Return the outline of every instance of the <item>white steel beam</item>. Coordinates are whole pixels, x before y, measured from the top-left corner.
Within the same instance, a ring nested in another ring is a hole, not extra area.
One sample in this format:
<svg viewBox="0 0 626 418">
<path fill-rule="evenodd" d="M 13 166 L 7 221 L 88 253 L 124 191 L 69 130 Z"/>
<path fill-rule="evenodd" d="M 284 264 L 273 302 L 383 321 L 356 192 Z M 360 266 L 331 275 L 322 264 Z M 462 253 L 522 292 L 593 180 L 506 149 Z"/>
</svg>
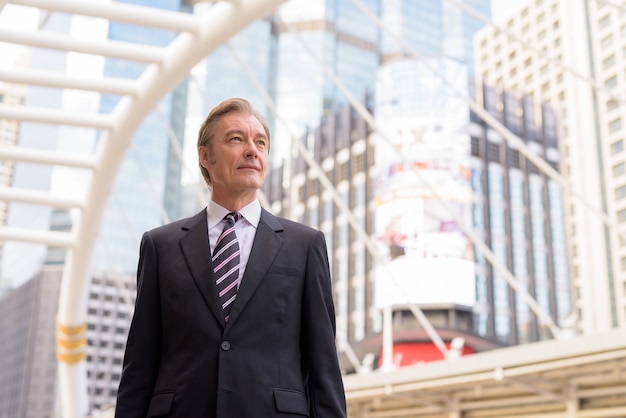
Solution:
<svg viewBox="0 0 626 418">
<path fill-rule="evenodd" d="M 96 165 L 96 161 L 94 155 L 78 154 L 68 154 L 41 149 L 34 149 L 12 146 L 4 146 L 0 148 L 0 160 L 8 160 L 24 162 L 47 165 L 53 165 L 73 167 L 77 168 L 94 169 Z"/>
<path fill-rule="evenodd" d="M 0 200 L 38 205 L 43 205 L 58 208 L 68 209 L 75 208 L 83 209 L 85 203 L 83 199 L 79 199 L 61 196 L 55 196 L 46 191 L 35 190 L 31 189 L 24 189 L 12 187 L 0 186 Z"/>
<path fill-rule="evenodd" d="M 69 113 L 66 111 L 49 108 L 16 106 L 0 104 L 0 117 L 2 118 L 41 123 L 87 127 L 95 128 L 104 130 L 109 129 L 113 126 L 113 119 L 111 115 L 80 113 Z"/>
<path fill-rule="evenodd" d="M 12 0 L 13 4 L 35 7 L 52 11 L 62 12 L 87 16 L 104 18 L 112 21 L 116 21 L 180 32 L 189 32 L 196 35 L 199 31 L 199 21 L 191 14 L 163 10 L 137 5 L 114 2 L 102 2 L 78 0 Z"/>
<path fill-rule="evenodd" d="M 31 243 L 44 244 L 53 247 L 73 247 L 76 243 L 76 236 L 68 232 L 37 230 L 20 228 L 4 227 L 0 226 L 0 240 L 27 242 Z"/>
<path fill-rule="evenodd" d="M 60 73 L 54 73 L 40 70 L 22 69 L 16 70 L 4 69 L 0 69 L 0 80 L 11 83 L 34 85 L 57 88 L 63 88 L 83 90 L 118 95 L 136 95 L 137 91 L 136 81 L 132 80 L 117 78 L 106 78 L 94 79 L 78 78 Z"/>
<path fill-rule="evenodd" d="M 131 61 L 149 63 L 161 63 L 164 57 L 164 52 L 163 48 L 147 45 L 132 44 L 118 41 L 96 42 L 78 39 L 74 37 L 51 32 L 20 32 L 9 30 L 0 30 L 0 42 L 5 42 L 15 44 L 66 51 L 70 51 L 121 59 Z"/>
</svg>

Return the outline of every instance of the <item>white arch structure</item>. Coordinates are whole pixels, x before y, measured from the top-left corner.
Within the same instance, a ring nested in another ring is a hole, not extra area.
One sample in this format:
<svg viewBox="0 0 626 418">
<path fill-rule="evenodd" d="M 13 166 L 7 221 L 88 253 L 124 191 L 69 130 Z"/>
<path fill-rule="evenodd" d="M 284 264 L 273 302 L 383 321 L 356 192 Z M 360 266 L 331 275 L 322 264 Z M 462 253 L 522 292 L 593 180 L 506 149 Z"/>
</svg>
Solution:
<svg viewBox="0 0 626 418">
<path fill-rule="evenodd" d="M 85 200 L 55 197 L 49 193 L 4 188 L 0 189 L 1 200 L 83 210 L 79 222 L 70 233 L 39 231 L 0 227 L 0 240 L 13 240 L 68 247 L 62 280 L 57 321 L 57 355 L 59 362 L 61 401 L 64 417 L 81 417 L 87 413 L 86 373 L 85 367 L 86 347 L 86 333 L 87 276 L 90 258 L 105 204 L 120 164 L 137 128 L 162 97 L 176 86 L 198 62 L 250 23 L 271 13 L 283 0 L 237 0 L 216 2 L 203 16 L 120 3 L 73 0 L 13 0 L 0 2 L 0 10 L 8 4 L 33 7 L 52 13 L 59 12 L 95 17 L 178 32 L 176 38 L 164 48 L 115 42 L 95 43 L 53 33 L 0 30 L 0 42 L 65 51 L 72 51 L 142 62 L 150 64 L 136 80 L 107 79 L 99 80 L 81 80 L 46 71 L 1 70 L 0 79 L 7 82 L 117 94 L 123 96 L 111 114 L 70 114 L 52 109 L 0 104 L 0 117 L 22 121 L 87 127 L 104 130 L 104 134 L 94 155 L 86 158 L 78 158 L 60 153 L 11 147 L 0 148 L 0 158 L 16 161 L 91 169 L 93 174 Z"/>
</svg>

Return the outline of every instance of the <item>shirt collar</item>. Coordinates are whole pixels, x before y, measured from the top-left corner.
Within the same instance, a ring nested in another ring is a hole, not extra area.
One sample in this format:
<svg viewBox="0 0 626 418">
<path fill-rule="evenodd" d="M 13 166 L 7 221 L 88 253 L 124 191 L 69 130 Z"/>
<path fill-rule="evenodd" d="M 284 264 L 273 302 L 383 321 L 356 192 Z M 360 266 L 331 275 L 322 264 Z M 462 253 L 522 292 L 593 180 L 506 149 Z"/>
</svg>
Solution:
<svg viewBox="0 0 626 418">
<path fill-rule="evenodd" d="M 211 199 L 206 209 L 207 211 L 207 220 L 209 229 L 210 229 L 219 224 L 230 211 L 212 200 Z M 250 203 L 239 210 L 238 213 L 250 224 L 256 228 L 259 224 L 261 213 L 261 206 L 257 198 Z"/>
</svg>

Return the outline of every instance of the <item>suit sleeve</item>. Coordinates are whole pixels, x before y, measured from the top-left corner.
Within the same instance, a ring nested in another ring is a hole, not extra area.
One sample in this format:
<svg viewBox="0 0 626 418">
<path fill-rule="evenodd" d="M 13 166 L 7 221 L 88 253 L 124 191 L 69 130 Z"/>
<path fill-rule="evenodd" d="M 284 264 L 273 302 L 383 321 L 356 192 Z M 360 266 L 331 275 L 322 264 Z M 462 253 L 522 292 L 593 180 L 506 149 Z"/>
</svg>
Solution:
<svg viewBox="0 0 626 418">
<path fill-rule="evenodd" d="M 332 292 L 332 286 L 326 244 L 322 233 L 318 231 L 310 246 L 307 259 L 305 286 L 302 305 L 302 342 L 301 340 L 303 369 L 308 380 L 308 390 L 311 418 L 339 418 L 346 417 L 346 403 L 342 377 L 338 362 L 335 340 L 335 313 Z"/>
<path fill-rule="evenodd" d="M 129 332 L 124 359 L 121 379 L 118 391 L 115 418 L 122 418 L 145 417 L 149 406 L 158 369 L 160 354 L 161 328 L 161 314 L 158 281 L 157 258 L 154 244 L 149 233 L 145 233 L 142 239 L 137 275 L 137 294 L 134 313 Z"/>
</svg>

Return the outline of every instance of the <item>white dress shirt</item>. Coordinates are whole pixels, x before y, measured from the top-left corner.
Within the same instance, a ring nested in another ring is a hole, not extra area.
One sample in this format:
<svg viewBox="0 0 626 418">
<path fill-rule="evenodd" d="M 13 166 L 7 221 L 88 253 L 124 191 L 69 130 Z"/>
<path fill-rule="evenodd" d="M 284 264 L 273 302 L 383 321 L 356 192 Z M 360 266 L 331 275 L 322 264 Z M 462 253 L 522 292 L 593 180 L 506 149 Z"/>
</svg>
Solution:
<svg viewBox="0 0 626 418">
<path fill-rule="evenodd" d="M 240 285 L 250 254 L 252 246 L 260 219 L 261 213 L 261 207 L 259 201 L 255 200 L 237 212 L 242 216 L 235 224 L 235 231 L 237 236 L 240 249 L 240 265 L 238 282 L 238 286 Z M 230 211 L 211 200 L 207 208 L 207 216 L 209 243 L 212 254 L 218 239 L 221 234 L 226 223 L 224 218 Z"/>
</svg>

